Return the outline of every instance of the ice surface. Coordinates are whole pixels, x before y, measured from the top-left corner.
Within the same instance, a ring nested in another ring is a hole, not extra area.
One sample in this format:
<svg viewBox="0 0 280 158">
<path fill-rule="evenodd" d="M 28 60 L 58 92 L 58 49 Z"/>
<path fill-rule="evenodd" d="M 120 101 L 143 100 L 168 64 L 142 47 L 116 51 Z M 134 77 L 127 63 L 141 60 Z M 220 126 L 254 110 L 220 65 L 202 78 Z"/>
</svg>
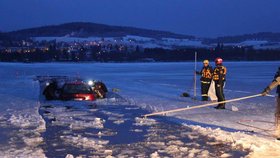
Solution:
<svg viewBox="0 0 280 158">
<path fill-rule="evenodd" d="M 84 64 L 80 63 L 48 63 L 38 64 L 0 63 L 1 68 L 8 71 L 0 71 L 1 80 L 0 97 L 0 125 L 3 131 L 10 131 L 0 135 L 2 135 L 0 156 L 20 157 L 45 157 L 44 149 L 40 147 L 46 140 L 42 139 L 42 133 L 46 131 L 46 123 L 38 112 L 40 105 L 39 101 L 39 84 L 31 79 L 38 75 L 61 75 L 74 76 L 78 74 L 84 78 L 101 80 L 105 82 L 110 89 L 115 88 L 121 89 L 118 93 L 122 98 L 117 96 L 96 102 L 97 106 L 119 106 L 127 104 L 132 105 L 125 110 L 132 110 L 141 107 L 153 112 L 203 104 L 202 102 L 180 97 L 181 93 L 186 91 L 193 94 L 193 63 L 126 63 L 118 64 L 88 63 Z M 275 100 L 270 97 L 262 97 L 228 104 L 227 105 L 228 110 L 217 111 L 211 107 L 189 111 L 185 111 L 168 115 L 171 121 L 184 124 L 196 132 L 183 130 L 178 134 L 165 134 L 167 140 L 157 139 L 159 132 L 165 130 L 156 126 L 160 123 L 154 118 L 143 119 L 140 114 L 134 121 L 134 127 L 127 130 L 139 134 L 144 133 L 141 127 L 148 126 L 147 141 L 147 148 L 158 147 L 158 149 L 151 151 L 137 146 L 137 151 L 130 146 L 130 151 L 124 152 L 116 147 L 110 150 L 116 151 L 116 157 L 123 155 L 128 155 L 131 151 L 145 153 L 149 156 L 156 152 L 160 155 L 167 155 L 174 151 L 178 151 L 178 156 L 184 156 L 195 157 L 204 155 L 213 156 L 211 149 L 201 149 L 205 146 L 214 146 L 224 142 L 228 143 L 233 147 L 241 146 L 251 152 L 249 156 L 258 157 L 279 156 L 279 144 L 273 137 L 273 131 L 266 131 L 262 129 L 273 129 L 274 116 Z M 70 146 L 97 150 L 104 154 L 108 142 L 92 137 L 98 135 L 99 129 L 102 135 L 107 134 L 103 124 L 108 122 L 89 115 L 96 111 L 96 109 L 83 110 L 89 106 L 70 102 L 65 105 L 58 102 L 51 102 L 57 108 L 48 108 L 43 116 L 52 120 L 51 126 L 70 127 L 61 136 L 61 140 Z M 225 92 L 226 98 L 229 99 L 256 94 L 261 92 L 271 80 L 280 62 L 224 62 L 228 69 L 228 74 Z M 127 114 L 117 111 L 103 110 L 100 114 L 108 115 L 109 121 L 115 121 L 117 127 L 127 123 Z M 180 138 L 186 138 L 193 141 L 200 140 L 202 135 L 213 138 L 218 141 L 206 141 L 204 145 L 183 142 Z M 238 120 L 260 120 L 264 122 L 257 124 L 251 123 L 261 128 L 257 129 L 238 124 Z M 71 134 L 88 129 L 98 130 L 80 136 Z M 230 110 L 231 106 L 235 106 L 240 110 L 236 111 Z M 72 107 L 79 110 L 66 109 L 67 107 Z M 233 153 L 226 151 L 224 155 Z"/>
</svg>

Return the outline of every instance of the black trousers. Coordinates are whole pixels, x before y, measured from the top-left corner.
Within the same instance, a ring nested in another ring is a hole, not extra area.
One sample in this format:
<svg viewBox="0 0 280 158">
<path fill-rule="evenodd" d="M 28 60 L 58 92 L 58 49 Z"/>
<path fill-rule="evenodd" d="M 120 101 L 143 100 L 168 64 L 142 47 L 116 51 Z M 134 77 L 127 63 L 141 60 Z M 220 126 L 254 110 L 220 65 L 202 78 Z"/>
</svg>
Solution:
<svg viewBox="0 0 280 158">
<path fill-rule="evenodd" d="M 207 82 L 201 81 L 201 91 L 202 101 L 208 101 L 208 93 L 210 86 L 211 82 Z"/>
<path fill-rule="evenodd" d="M 224 83 L 226 82 L 222 81 L 221 83 L 217 82 L 215 82 L 215 85 L 216 95 L 218 99 L 218 102 L 225 101 L 224 90 Z M 218 107 L 223 107 L 224 108 L 225 107 L 225 103 L 221 103 L 223 104 L 218 104 Z"/>
<path fill-rule="evenodd" d="M 275 133 L 277 138 L 280 138 L 280 93 L 279 95 L 276 99 L 276 103 L 277 101 L 276 105 L 275 116 L 275 120 L 276 132 Z"/>
</svg>

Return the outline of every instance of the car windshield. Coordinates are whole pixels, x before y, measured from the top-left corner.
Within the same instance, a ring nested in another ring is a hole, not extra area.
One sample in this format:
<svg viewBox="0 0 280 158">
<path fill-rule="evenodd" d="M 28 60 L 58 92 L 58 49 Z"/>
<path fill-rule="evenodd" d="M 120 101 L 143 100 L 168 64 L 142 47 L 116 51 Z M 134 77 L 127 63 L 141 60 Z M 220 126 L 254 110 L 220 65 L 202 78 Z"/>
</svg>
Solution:
<svg viewBox="0 0 280 158">
<path fill-rule="evenodd" d="M 92 91 L 90 87 L 86 85 L 82 84 L 66 84 L 63 89 L 64 94 L 65 93 L 72 94 L 85 94 L 92 93 Z"/>
</svg>

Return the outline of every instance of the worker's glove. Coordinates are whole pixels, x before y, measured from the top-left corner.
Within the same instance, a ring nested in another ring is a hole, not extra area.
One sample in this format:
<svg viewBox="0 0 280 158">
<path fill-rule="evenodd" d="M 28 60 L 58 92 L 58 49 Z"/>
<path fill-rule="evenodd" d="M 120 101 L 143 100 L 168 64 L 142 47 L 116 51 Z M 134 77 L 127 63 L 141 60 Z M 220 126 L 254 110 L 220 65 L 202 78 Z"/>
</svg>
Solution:
<svg viewBox="0 0 280 158">
<path fill-rule="evenodd" d="M 261 92 L 262 96 L 264 96 L 269 95 L 267 94 L 271 91 L 270 90 L 267 86 L 267 89 L 266 87 L 262 93 Z"/>
</svg>

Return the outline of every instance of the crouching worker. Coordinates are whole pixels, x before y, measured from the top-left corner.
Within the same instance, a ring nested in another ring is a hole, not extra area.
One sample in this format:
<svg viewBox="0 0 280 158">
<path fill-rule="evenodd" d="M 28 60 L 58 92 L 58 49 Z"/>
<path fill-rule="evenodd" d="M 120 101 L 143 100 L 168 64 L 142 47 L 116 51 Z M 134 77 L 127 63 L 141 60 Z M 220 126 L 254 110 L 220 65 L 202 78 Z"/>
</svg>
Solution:
<svg viewBox="0 0 280 158">
<path fill-rule="evenodd" d="M 208 60 L 204 60 L 203 63 L 203 67 L 201 71 L 199 73 L 197 70 L 196 74 L 201 75 L 200 82 L 201 80 L 201 91 L 202 101 L 208 101 L 208 93 L 210 86 L 213 74 L 213 70 L 211 66 L 210 67 L 209 62 Z"/>
<path fill-rule="evenodd" d="M 56 93 L 57 89 L 57 82 L 55 81 L 51 81 L 51 83 L 47 83 L 47 85 L 43 92 L 43 95 L 45 95 L 46 100 L 53 100 L 57 99 Z"/>
<path fill-rule="evenodd" d="M 102 99 L 106 98 L 106 94 L 108 91 L 107 87 L 106 86 L 103 82 L 97 81 L 95 81 L 93 86 L 92 89 L 95 93 L 96 97 Z"/>
<path fill-rule="evenodd" d="M 279 66 L 277 73 L 275 75 L 274 79 L 271 84 L 267 87 L 265 89 L 262 93 L 263 96 L 269 95 L 267 94 L 273 89 L 277 87 L 277 91 L 278 95 L 276 98 L 277 102 L 276 105 L 275 118 L 276 134 L 277 139 L 280 140 L 280 68 Z"/>
</svg>

